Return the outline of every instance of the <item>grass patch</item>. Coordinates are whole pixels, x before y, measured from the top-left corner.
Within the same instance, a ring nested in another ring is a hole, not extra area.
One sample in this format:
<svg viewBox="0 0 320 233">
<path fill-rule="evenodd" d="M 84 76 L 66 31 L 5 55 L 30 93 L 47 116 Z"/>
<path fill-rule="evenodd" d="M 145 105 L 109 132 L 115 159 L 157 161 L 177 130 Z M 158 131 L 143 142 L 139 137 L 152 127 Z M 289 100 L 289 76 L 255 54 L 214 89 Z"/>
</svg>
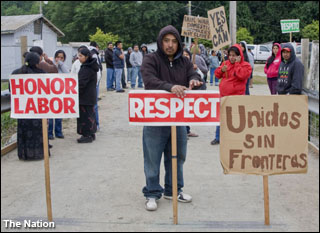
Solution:
<svg viewBox="0 0 320 233">
<path fill-rule="evenodd" d="M 253 84 L 263 84 L 267 85 L 268 84 L 267 81 L 267 77 L 255 76 L 253 76 Z"/>
<path fill-rule="evenodd" d="M 1 91 L 7 90 L 9 87 L 9 83 L 7 82 L 1 82 Z"/>
<path fill-rule="evenodd" d="M 13 134 L 17 132 L 17 119 L 14 119 L 10 117 L 10 112 L 6 112 L 6 113 L 1 114 L 1 147 L 2 147 L 6 144 Z"/>
</svg>

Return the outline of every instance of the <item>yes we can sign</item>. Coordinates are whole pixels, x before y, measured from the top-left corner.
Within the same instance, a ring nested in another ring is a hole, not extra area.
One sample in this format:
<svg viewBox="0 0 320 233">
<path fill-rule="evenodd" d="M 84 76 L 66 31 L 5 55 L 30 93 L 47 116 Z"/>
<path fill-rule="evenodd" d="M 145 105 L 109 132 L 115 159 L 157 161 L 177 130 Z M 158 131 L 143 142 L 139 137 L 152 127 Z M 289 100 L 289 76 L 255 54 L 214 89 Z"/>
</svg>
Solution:
<svg viewBox="0 0 320 233">
<path fill-rule="evenodd" d="M 183 98 L 179 98 L 174 94 L 164 91 L 129 91 L 129 123 L 132 125 L 166 126 L 204 125 L 220 125 L 220 97 L 219 92 L 213 91 L 186 91 L 186 96 Z"/>
<path fill-rule="evenodd" d="M 10 78 L 11 100 L 11 118 L 26 119 L 60 118 L 75 118 L 79 117 L 78 79 L 75 74 L 62 74 L 27 74 L 11 75 Z"/>
</svg>

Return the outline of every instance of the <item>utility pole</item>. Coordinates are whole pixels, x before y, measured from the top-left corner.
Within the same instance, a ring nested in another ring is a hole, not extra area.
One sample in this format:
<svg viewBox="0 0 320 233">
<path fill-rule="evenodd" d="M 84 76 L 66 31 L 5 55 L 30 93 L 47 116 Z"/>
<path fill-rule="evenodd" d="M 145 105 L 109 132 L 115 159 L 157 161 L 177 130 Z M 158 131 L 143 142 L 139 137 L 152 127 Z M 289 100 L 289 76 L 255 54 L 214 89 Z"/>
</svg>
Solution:
<svg viewBox="0 0 320 233">
<path fill-rule="evenodd" d="M 229 24 L 230 29 L 231 45 L 232 45 L 236 43 L 236 16 L 237 18 L 236 7 L 237 9 L 236 1 L 230 1 L 229 21 L 230 21 Z"/>
<path fill-rule="evenodd" d="M 191 1 L 188 1 L 188 5 L 189 9 L 188 15 L 191 16 Z M 189 49 L 191 45 L 191 37 L 187 38 L 189 39 L 188 46 Z"/>
</svg>

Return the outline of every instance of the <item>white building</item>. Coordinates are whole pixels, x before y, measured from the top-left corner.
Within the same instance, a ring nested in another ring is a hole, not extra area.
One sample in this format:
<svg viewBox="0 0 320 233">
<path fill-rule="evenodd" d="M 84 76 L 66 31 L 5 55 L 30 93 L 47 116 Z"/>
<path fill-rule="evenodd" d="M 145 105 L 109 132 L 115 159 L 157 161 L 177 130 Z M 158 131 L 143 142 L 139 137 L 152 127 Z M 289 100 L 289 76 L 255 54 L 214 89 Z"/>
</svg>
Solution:
<svg viewBox="0 0 320 233">
<path fill-rule="evenodd" d="M 7 16 L 1 16 L 1 80 L 7 80 L 12 71 L 22 66 L 21 61 L 21 50 L 20 37 L 27 36 L 27 41 L 28 51 L 31 47 L 36 45 L 42 47 L 43 51 L 50 57 L 54 57 L 54 53 L 57 49 L 57 37 L 63 37 L 64 33 L 60 30 L 41 14 L 31 15 Z"/>
</svg>

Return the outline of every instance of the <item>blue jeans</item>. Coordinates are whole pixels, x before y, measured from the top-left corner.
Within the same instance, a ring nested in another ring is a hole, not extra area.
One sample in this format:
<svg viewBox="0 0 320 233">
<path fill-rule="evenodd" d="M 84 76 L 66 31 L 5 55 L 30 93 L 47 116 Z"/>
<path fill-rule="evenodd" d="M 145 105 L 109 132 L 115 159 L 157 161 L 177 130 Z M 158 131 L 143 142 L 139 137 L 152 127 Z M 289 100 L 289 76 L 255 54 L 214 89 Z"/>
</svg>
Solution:
<svg viewBox="0 0 320 233">
<path fill-rule="evenodd" d="M 216 69 L 217 68 L 210 68 L 210 84 L 213 84 L 213 79 L 214 73 Z M 215 83 L 218 83 L 219 81 L 219 79 L 215 77 Z"/>
<path fill-rule="evenodd" d="M 64 135 L 62 133 L 62 119 L 55 119 L 55 134 L 56 136 L 60 136 Z M 49 136 L 53 136 L 53 119 L 49 119 L 49 123 L 48 134 Z"/>
<path fill-rule="evenodd" d="M 146 185 L 142 191 L 146 198 L 153 198 L 160 199 L 163 193 L 168 196 L 172 196 L 172 159 L 171 136 L 171 127 L 144 126 L 143 131 L 143 141 L 144 163 L 144 170 L 146 178 Z M 178 189 L 178 193 L 182 191 L 183 186 L 184 188 L 183 171 L 183 165 L 186 159 L 187 143 L 187 132 L 185 126 L 178 126 L 177 129 L 177 169 Z M 163 152 L 164 154 L 165 178 L 165 189 L 162 188 L 159 182 L 160 170 L 160 166 Z"/>
<path fill-rule="evenodd" d="M 132 73 L 131 86 L 133 89 L 136 85 L 136 78 L 138 75 L 138 87 L 143 87 L 142 75 L 141 74 L 140 66 L 136 66 L 138 67 L 133 67 L 132 69 Z"/>
<path fill-rule="evenodd" d="M 252 77 L 252 72 L 250 76 L 248 79 L 246 84 L 246 88 L 245 95 L 250 95 L 249 85 L 250 81 L 250 80 Z"/>
<path fill-rule="evenodd" d="M 99 81 L 96 87 L 96 90 L 97 94 L 95 108 L 94 106 L 96 115 L 96 121 L 97 129 L 99 129 L 99 122 L 98 107 L 98 103 L 99 91 L 99 87 L 100 83 Z"/>
<path fill-rule="evenodd" d="M 117 91 L 121 90 L 121 82 L 123 69 L 121 68 L 119 69 L 115 68 L 114 70 L 115 74 L 116 84 L 116 89 Z"/>
<path fill-rule="evenodd" d="M 215 139 L 220 142 L 220 126 L 216 126 Z"/>
<path fill-rule="evenodd" d="M 127 68 L 127 82 L 131 82 L 132 76 L 132 68 Z"/>
<path fill-rule="evenodd" d="M 110 88 L 114 88 L 114 84 L 113 86 L 114 80 L 114 69 L 112 68 L 107 68 L 107 84 L 106 84 L 107 86 L 105 87 Z"/>
</svg>

